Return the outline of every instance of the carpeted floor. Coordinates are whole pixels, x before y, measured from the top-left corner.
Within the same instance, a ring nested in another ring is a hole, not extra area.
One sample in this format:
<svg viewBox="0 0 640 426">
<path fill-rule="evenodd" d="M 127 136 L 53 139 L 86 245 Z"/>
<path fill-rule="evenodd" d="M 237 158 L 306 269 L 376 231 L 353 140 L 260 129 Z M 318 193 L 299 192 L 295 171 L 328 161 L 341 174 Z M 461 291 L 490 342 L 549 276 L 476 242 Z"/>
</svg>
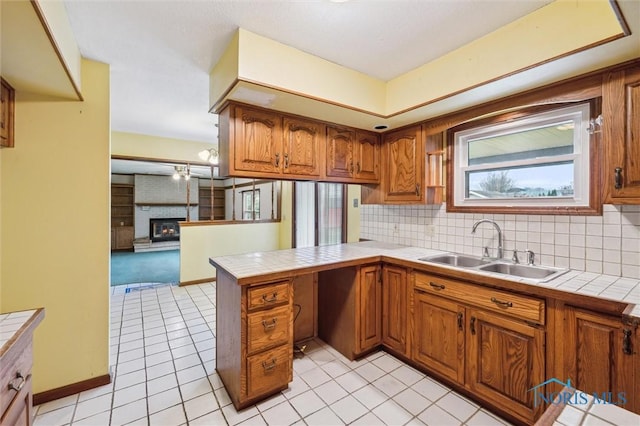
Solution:
<svg viewBox="0 0 640 426">
<path fill-rule="evenodd" d="M 111 286 L 136 283 L 177 283 L 179 280 L 179 266 L 180 268 L 179 256 L 180 250 L 169 250 L 165 251 L 145 252 L 138 253 L 130 252 L 115 252 L 111 254 Z"/>
</svg>

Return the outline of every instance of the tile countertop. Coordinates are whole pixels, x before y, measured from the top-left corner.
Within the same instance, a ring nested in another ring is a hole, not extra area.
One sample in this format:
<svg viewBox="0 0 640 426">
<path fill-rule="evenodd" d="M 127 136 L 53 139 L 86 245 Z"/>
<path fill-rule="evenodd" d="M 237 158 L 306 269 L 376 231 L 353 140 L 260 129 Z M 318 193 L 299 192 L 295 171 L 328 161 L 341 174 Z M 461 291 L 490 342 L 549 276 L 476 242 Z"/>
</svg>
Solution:
<svg viewBox="0 0 640 426">
<path fill-rule="evenodd" d="M 26 323 L 30 320 L 37 310 L 30 310 L 0 314 L 0 354 L 5 352 L 7 348 L 4 346 L 9 344 L 13 337 L 16 336 Z"/>
<path fill-rule="evenodd" d="M 421 263 L 418 259 L 422 257 L 444 253 L 444 251 L 373 241 L 282 250 L 210 258 L 210 262 L 213 266 L 222 268 L 237 279 L 242 279 L 256 276 L 336 263 L 361 260 L 383 256 L 400 260 Z M 635 305 L 628 315 L 640 318 L 640 280 L 636 279 L 571 270 L 546 283 L 523 278 L 508 277 L 510 281 L 527 284 L 616 301 Z M 491 276 L 496 278 L 505 279 L 503 274 L 481 271 L 473 271 L 479 275 Z M 460 268 L 444 265 L 437 265 L 442 268 L 450 268 L 460 270 Z"/>
</svg>

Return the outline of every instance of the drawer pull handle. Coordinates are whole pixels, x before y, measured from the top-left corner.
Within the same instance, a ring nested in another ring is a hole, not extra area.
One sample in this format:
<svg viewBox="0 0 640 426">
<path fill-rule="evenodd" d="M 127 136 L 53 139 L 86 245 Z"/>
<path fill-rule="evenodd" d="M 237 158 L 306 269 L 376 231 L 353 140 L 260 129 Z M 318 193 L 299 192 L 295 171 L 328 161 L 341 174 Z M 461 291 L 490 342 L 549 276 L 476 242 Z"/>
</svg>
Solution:
<svg viewBox="0 0 640 426">
<path fill-rule="evenodd" d="M 275 156 L 275 167 L 279 167 L 280 161 L 280 153 L 276 153 Z"/>
<path fill-rule="evenodd" d="M 498 299 L 492 296 L 491 301 L 492 302 L 501 307 L 503 307 L 508 308 L 513 306 L 512 302 L 509 302 L 501 301 Z"/>
<path fill-rule="evenodd" d="M 266 303 L 273 303 L 277 301 L 277 297 L 278 293 L 276 292 L 275 292 L 270 296 L 266 294 L 262 295 L 262 300 Z"/>
<path fill-rule="evenodd" d="M 444 290 L 445 288 L 445 286 L 441 284 L 433 283 L 435 282 L 430 282 L 429 285 L 434 288 L 440 290 Z"/>
<path fill-rule="evenodd" d="M 472 335 L 475 335 L 476 333 L 475 325 L 476 319 L 476 318 L 472 316 L 470 322 L 470 330 Z"/>
<path fill-rule="evenodd" d="M 458 330 L 461 331 L 463 330 L 463 313 L 461 312 L 460 311 L 457 315 L 457 320 Z"/>
<path fill-rule="evenodd" d="M 274 369 L 276 366 L 276 362 L 278 361 L 274 358 L 272 358 L 270 362 L 264 361 L 262 363 L 263 368 L 265 371 L 269 371 Z"/>
<path fill-rule="evenodd" d="M 628 329 L 624 329 L 623 332 L 623 353 L 627 355 L 631 355 L 633 354 L 633 350 L 632 346 L 631 337 L 632 332 Z"/>
<path fill-rule="evenodd" d="M 268 322 L 264 320 L 262 320 L 262 324 L 264 328 L 265 331 L 270 330 L 275 328 L 277 323 L 277 318 L 272 318 L 271 322 Z"/>
<path fill-rule="evenodd" d="M 8 385 L 8 389 L 11 390 L 18 392 L 23 388 L 26 382 L 26 380 L 24 376 L 19 372 L 17 372 L 16 375 L 16 379 L 21 379 L 21 380 L 20 384 L 16 387 L 13 383 L 9 383 Z"/>
</svg>

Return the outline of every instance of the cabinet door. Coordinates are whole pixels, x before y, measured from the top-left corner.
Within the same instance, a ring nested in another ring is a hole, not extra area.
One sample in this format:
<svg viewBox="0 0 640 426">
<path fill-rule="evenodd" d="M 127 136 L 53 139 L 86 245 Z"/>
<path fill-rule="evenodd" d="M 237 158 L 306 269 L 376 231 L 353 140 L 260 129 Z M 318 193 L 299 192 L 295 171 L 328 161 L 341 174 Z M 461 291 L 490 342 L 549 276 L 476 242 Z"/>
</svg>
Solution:
<svg viewBox="0 0 640 426">
<path fill-rule="evenodd" d="M 283 157 L 283 174 L 289 175 L 320 176 L 320 139 L 324 137 L 324 126 L 319 123 L 289 117 L 285 117 L 283 121 L 284 136 Z"/>
<path fill-rule="evenodd" d="M 283 158 L 281 116 L 267 111 L 261 111 L 235 105 L 234 110 L 235 115 L 234 124 L 234 148 L 233 159 L 236 170 L 251 171 L 255 172 L 279 174 L 282 169 Z"/>
<path fill-rule="evenodd" d="M 363 352 L 380 344 L 381 340 L 381 299 L 382 295 L 381 286 L 380 267 L 373 265 L 360 268 L 359 287 L 359 307 L 356 311 L 358 323 L 358 328 L 357 333 L 359 345 L 359 352 Z"/>
<path fill-rule="evenodd" d="M 329 177 L 343 177 L 352 178 L 354 170 L 353 148 L 355 137 L 355 132 L 351 130 L 334 128 L 335 127 L 327 127 L 327 138 L 326 175 Z"/>
<path fill-rule="evenodd" d="M 534 392 L 529 390 L 545 381 L 545 338 L 544 331 L 521 322 L 509 319 L 481 310 L 468 309 L 467 360 L 467 381 L 471 391 L 499 406 L 510 414 L 530 424 L 543 412 L 544 404 L 534 402 Z"/>
<path fill-rule="evenodd" d="M 405 268 L 390 266 L 383 267 L 382 290 L 382 338 L 383 344 L 403 354 L 407 353 L 406 343 L 407 317 L 408 308 L 407 303 L 407 273 Z"/>
<path fill-rule="evenodd" d="M 123 227 L 116 227 L 116 249 L 129 249 L 133 247 L 134 231 L 134 227 L 125 226 Z"/>
<path fill-rule="evenodd" d="M 637 335 L 635 328 L 623 324 L 618 320 L 605 316 L 571 307 L 567 307 L 565 312 L 564 365 L 565 379 L 570 378 L 575 388 L 592 395 L 596 393 L 600 395 L 609 393 L 614 400 L 610 402 L 619 402 L 617 397 L 620 392 L 624 392 L 627 403 L 622 407 L 635 412 L 640 412 L 639 401 L 640 395 L 635 394 L 634 384 L 640 377 L 633 377 L 640 374 L 633 364 L 639 358 Z"/>
<path fill-rule="evenodd" d="M 375 183 L 379 182 L 380 178 L 379 172 L 380 156 L 380 143 L 378 134 L 368 132 L 356 131 L 355 151 L 354 155 L 355 161 L 355 169 L 354 176 L 357 180 Z"/>
<path fill-rule="evenodd" d="M 452 301 L 415 290 L 414 297 L 414 330 L 412 359 L 424 365 L 428 368 L 463 385 L 465 377 L 465 360 L 464 347 L 465 334 L 464 321 L 465 311 L 464 307 Z"/>
<path fill-rule="evenodd" d="M 32 403 L 32 385 L 31 374 L 28 374 L 23 385 L 17 393 L 13 397 L 9 405 L 0 418 L 0 425 L 24 426 L 28 426 L 32 425 L 33 416 Z"/>
<path fill-rule="evenodd" d="M 384 162 L 385 166 L 384 179 L 384 192 L 385 201 L 406 202 L 419 202 L 423 200 L 424 185 L 424 160 L 420 125 L 387 134 L 384 139 Z"/>
<path fill-rule="evenodd" d="M 603 109 L 604 168 L 604 202 L 616 204 L 640 204 L 640 118 L 640 69 L 608 73 L 604 78 Z"/>
</svg>

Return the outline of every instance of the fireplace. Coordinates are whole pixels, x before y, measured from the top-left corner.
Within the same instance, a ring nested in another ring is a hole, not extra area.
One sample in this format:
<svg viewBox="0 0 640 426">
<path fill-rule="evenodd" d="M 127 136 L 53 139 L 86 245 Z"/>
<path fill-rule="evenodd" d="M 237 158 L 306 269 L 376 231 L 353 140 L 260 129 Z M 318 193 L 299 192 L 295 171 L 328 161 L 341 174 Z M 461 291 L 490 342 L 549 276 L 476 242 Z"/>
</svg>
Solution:
<svg viewBox="0 0 640 426">
<path fill-rule="evenodd" d="M 157 218 L 155 219 L 150 219 L 150 229 L 149 233 L 151 242 L 172 241 L 176 241 L 180 239 L 179 221 L 184 221 L 186 218 Z"/>
</svg>

